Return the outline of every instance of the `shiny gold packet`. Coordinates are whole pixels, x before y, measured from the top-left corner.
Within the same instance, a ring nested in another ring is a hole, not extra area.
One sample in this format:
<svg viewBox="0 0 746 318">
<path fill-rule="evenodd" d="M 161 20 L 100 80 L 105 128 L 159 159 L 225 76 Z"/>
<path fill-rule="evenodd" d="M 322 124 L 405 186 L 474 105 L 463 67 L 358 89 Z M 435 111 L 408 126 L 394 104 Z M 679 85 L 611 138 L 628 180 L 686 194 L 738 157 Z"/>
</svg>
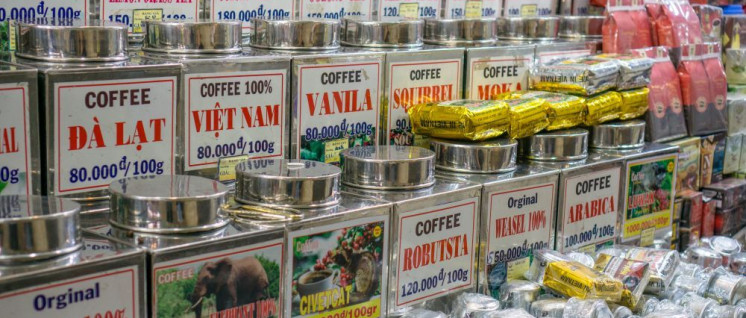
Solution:
<svg viewBox="0 0 746 318">
<path fill-rule="evenodd" d="M 546 100 L 549 106 L 549 117 L 550 123 L 546 129 L 550 131 L 571 128 L 582 124 L 585 117 L 585 98 L 566 94 L 542 91 L 524 91 L 520 92 L 516 92 L 503 96 L 511 99 L 520 98 L 540 98 Z"/>
<path fill-rule="evenodd" d="M 622 105 L 619 119 L 624 120 L 636 118 L 644 115 L 648 108 L 648 104 L 649 88 L 641 88 L 637 89 L 619 92 L 622 98 Z"/>
<path fill-rule="evenodd" d="M 583 299 L 593 298 L 597 298 L 612 302 L 620 302 L 624 286 L 622 282 L 616 279 L 610 277 L 575 261 L 556 261 L 548 264 L 546 270 L 543 281 L 543 285 L 560 294 L 566 297 L 575 297 Z"/>
<path fill-rule="evenodd" d="M 505 101 L 510 107 L 510 126 L 509 133 L 510 137 L 515 139 L 527 137 L 535 134 L 546 128 L 549 124 L 549 104 L 546 100 L 539 98 L 521 98 L 519 99 L 510 99 Z"/>
<path fill-rule="evenodd" d="M 585 57 L 587 58 L 571 59 L 539 66 L 537 71 L 532 78 L 532 89 L 546 91 L 576 94 L 574 95 L 591 96 L 597 94 L 616 88 L 619 71 L 619 66 L 616 62 L 596 59 Z"/>
<path fill-rule="evenodd" d="M 624 282 L 624 289 L 619 304 L 631 308 L 635 308 L 641 297 L 649 281 L 651 276 L 648 263 L 632 260 L 601 253 L 603 254 L 599 254 L 595 262 L 594 269 L 610 276 Z"/>
<path fill-rule="evenodd" d="M 486 101 L 476 100 L 456 100 L 443 102 L 419 104 L 412 107 L 408 110 L 414 133 L 438 138 L 479 141 L 497 137 L 507 132 L 510 127 L 510 106 L 504 101 L 490 100 Z"/>
<path fill-rule="evenodd" d="M 619 118 L 622 105 L 622 98 L 620 94 L 616 92 L 609 92 L 600 94 L 590 98 L 586 99 L 585 115 L 584 124 L 588 126 L 591 126 L 614 120 Z"/>
</svg>

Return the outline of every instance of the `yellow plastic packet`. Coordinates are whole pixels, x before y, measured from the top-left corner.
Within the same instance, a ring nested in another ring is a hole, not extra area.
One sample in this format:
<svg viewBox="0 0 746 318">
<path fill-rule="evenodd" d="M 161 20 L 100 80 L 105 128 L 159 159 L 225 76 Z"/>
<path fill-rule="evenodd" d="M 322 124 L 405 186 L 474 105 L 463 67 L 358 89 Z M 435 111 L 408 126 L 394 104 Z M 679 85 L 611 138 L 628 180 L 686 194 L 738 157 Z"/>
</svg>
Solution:
<svg viewBox="0 0 746 318">
<path fill-rule="evenodd" d="M 616 92 L 607 92 L 587 99 L 586 103 L 584 124 L 588 126 L 592 126 L 619 118 L 622 105 L 622 98 L 620 94 Z"/>
<path fill-rule="evenodd" d="M 546 130 L 557 130 L 571 128 L 582 124 L 585 117 L 585 98 L 576 96 L 558 93 L 541 91 L 523 91 L 519 92 L 514 92 L 504 97 L 512 99 L 519 98 L 540 98 L 546 100 L 549 104 L 549 117 L 550 123 Z"/>
<path fill-rule="evenodd" d="M 505 101 L 510 107 L 510 126 L 509 133 L 510 137 L 515 139 L 527 137 L 535 134 L 546 128 L 549 124 L 549 104 L 546 100 L 539 98 L 522 98 L 520 99 L 510 99 Z"/>
<path fill-rule="evenodd" d="M 629 90 L 620 92 L 622 99 L 622 107 L 620 113 L 620 119 L 624 120 L 636 118 L 644 115 L 648 108 L 648 104 L 649 88 L 641 88 L 639 89 Z"/>
<path fill-rule="evenodd" d="M 624 283 L 624 289 L 619 304 L 631 308 L 635 308 L 643 293 L 650 279 L 650 272 L 648 263 L 636 261 L 601 253 L 595 261 L 594 269 L 604 273 L 614 278 L 618 279 Z"/>
<path fill-rule="evenodd" d="M 408 111 L 412 125 L 412 129 L 414 133 L 438 138 L 479 141 L 497 137 L 507 132 L 510 127 L 510 106 L 504 101 L 490 100 L 486 101 L 476 100 L 456 100 L 442 102 L 421 104 L 411 107 Z"/>
<path fill-rule="evenodd" d="M 543 285 L 566 297 L 575 297 L 583 299 L 593 298 L 597 298 L 612 302 L 620 302 L 624 286 L 622 282 L 616 279 L 610 277 L 575 261 L 556 261 L 548 264 L 545 273 L 543 281 Z"/>
</svg>

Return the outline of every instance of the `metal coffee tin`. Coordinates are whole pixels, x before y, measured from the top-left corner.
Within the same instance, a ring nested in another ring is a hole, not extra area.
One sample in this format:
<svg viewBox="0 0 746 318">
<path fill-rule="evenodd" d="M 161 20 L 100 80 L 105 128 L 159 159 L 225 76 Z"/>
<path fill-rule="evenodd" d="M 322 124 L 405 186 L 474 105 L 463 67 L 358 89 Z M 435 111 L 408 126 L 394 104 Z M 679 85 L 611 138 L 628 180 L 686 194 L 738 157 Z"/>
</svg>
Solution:
<svg viewBox="0 0 746 318">
<path fill-rule="evenodd" d="M 482 185 L 479 229 L 481 246 L 478 262 L 478 291 L 497 298 L 501 297 L 500 286 L 507 281 L 521 280 L 528 269 L 532 255 L 538 250 L 552 248 L 555 243 L 554 231 L 556 219 L 556 207 L 559 169 L 555 169 L 519 164 L 515 171 L 498 174 L 457 173 L 441 170 L 437 171 L 437 176 L 471 182 Z M 512 224 L 521 224 L 513 228 Z"/>
<path fill-rule="evenodd" d="M 183 115 L 178 99 L 180 67 L 176 64 L 147 63 L 137 58 L 119 62 L 83 62 L 67 63 L 49 62 L 18 58 L 10 60 L 39 69 L 40 109 L 44 110 L 45 149 L 42 170 L 46 172 L 45 179 L 48 195 L 67 197 L 83 203 L 83 210 L 98 209 L 97 203 L 108 203 L 108 185 L 114 180 L 134 176 L 172 174 L 177 172 L 176 157 L 178 146 L 176 133 L 178 118 Z M 41 52 L 39 56 L 64 55 L 57 47 L 49 47 L 51 51 Z M 115 56 L 120 59 L 116 50 L 106 50 Z M 121 39 L 108 38 L 106 44 Z M 57 33 L 46 33 L 53 37 Z"/>
<path fill-rule="evenodd" d="M 686 261 L 689 263 L 696 264 L 700 266 L 713 269 L 721 266 L 723 262 L 722 257 L 719 253 L 712 249 L 707 247 L 690 247 L 685 251 Z"/>
<path fill-rule="evenodd" d="M 512 171 L 516 169 L 517 146 L 517 141 L 512 139 L 501 138 L 493 140 L 481 142 L 470 142 L 453 140 L 435 139 L 431 140 L 431 148 L 435 153 L 435 168 L 443 170 L 456 172 L 473 173 L 502 173 Z"/>
<path fill-rule="evenodd" d="M 341 171 L 339 167 L 313 161 L 301 160 L 264 159 L 260 160 L 250 160 L 236 165 L 237 180 L 235 197 L 236 201 L 248 204 L 254 204 L 267 206 L 291 208 L 311 208 L 324 207 L 338 204 L 340 199 L 339 187 Z"/>
<path fill-rule="evenodd" d="M 389 302 L 388 313 L 401 312 L 418 304 L 448 301 L 446 297 L 454 297 L 464 291 L 473 291 L 476 284 L 476 249 L 479 206 L 480 186 L 476 184 L 444 178 L 435 178 L 435 183 L 430 187 L 413 190 L 388 191 L 381 189 L 359 188 L 346 185 L 343 189 L 356 193 L 375 197 L 393 203 L 391 247 L 391 253 L 388 292 Z M 424 258 L 423 248 L 445 248 L 450 246 L 452 252 L 441 254 L 433 260 Z M 436 280 L 439 284 L 426 288 L 418 286 L 423 279 Z M 402 148 L 387 146 L 389 154 L 394 151 L 406 151 L 406 147 Z M 380 178 L 385 178 L 385 171 L 370 171 Z M 346 166 L 348 162 L 346 156 L 343 162 L 343 171 L 349 171 Z"/>
<path fill-rule="evenodd" d="M 534 301 L 531 305 L 530 309 L 530 313 L 536 317 L 557 318 L 562 318 L 563 314 L 567 301 L 563 299 L 557 298 L 553 298 L 551 299 L 542 299 Z"/>
<path fill-rule="evenodd" d="M 39 24 L 22 22 L 18 23 L 15 27 L 16 33 L 16 56 L 29 59 L 53 62 L 109 62 L 126 60 L 127 41 L 126 37 L 127 33 L 126 26 L 122 24 L 102 22 L 91 25 L 85 25 L 80 21 L 49 21 L 41 19 Z M 96 45 L 91 45 L 89 41 L 95 41 Z"/>
<path fill-rule="evenodd" d="M 229 220 L 219 210 L 224 203 L 229 189 L 217 181 L 196 176 L 166 175 L 167 176 L 137 177 L 121 179 L 111 184 L 109 189 L 111 194 L 111 214 L 110 223 L 121 228 L 134 231 L 162 234 L 204 232 L 225 226 Z"/>
<path fill-rule="evenodd" d="M 351 18 L 345 18 L 342 22 L 341 30 L 342 34 L 340 37 L 342 43 L 348 46 L 368 47 L 377 48 L 408 48 L 419 47 L 423 45 L 422 38 L 425 23 L 421 20 L 402 19 L 397 21 L 379 21 L 363 20 Z"/>
<path fill-rule="evenodd" d="M 497 95 L 510 92 L 528 90 L 530 73 L 534 57 L 535 46 L 531 45 L 513 45 L 507 46 L 472 48 L 466 48 L 465 71 L 465 98 L 488 100 Z"/>
<path fill-rule="evenodd" d="M 197 53 L 204 54 L 228 54 L 241 52 L 242 23 L 238 21 L 208 22 L 183 22 L 161 21 L 143 21 L 142 26 L 145 34 L 142 45 L 142 50 L 148 52 L 183 54 Z"/>
<path fill-rule="evenodd" d="M 732 257 L 736 254 L 741 252 L 741 246 L 739 242 L 733 238 L 721 236 L 715 236 L 710 239 L 709 244 L 710 248 L 711 248 L 722 256 L 723 261 L 722 266 L 728 268 L 731 262 Z"/>
<path fill-rule="evenodd" d="M 497 37 L 496 20 L 488 18 L 468 18 L 464 19 L 426 19 L 424 30 L 424 42 L 430 44 L 443 46 L 456 47 L 490 46 L 496 43 Z"/>
<path fill-rule="evenodd" d="M 746 274 L 746 253 L 742 252 L 741 253 L 737 253 L 731 256 L 729 269 L 735 274 L 742 275 Z"/>
<path fill-rule="evenodd" d="M 518 17 L 507 16 L 498 18 L 498 35 L 499 39 L 504 40 L 552 40 L 557 39 L 559 33 L 560 19 L 557 17 Z"/>
<path fill-rule="evenodd" d="M 558 7 L 558 0 L 509 0 L 505 1 L 504 16 L 508 16 L 512 17 L 517 16 L 523 17 L 546 16 L 556 15 Z"/>
<path fill-rule="evenodd" d="M 540 285 L 534 282 L 522 280 L 513 280 L 502 285 L 501 289 L 500 298 L 501 305 L 505 308 L 519 308 L 528 311 L 530 308 L 532 303 L 537 300 L 541 292 L 541 288 Z"/>
<path fill-rule="evenodd" d="M 35 261 L 51 258 L 73 252 L 81 248 L 82 244 L 79 220 L 80 206 L 70 200 L 41 196 L 5 195 L 0 197 L 0 212 L 2 212 L 0 220 L 0 263 L 13 263 Z"/>
<path fill-rule="evenodd" d="M 275 50 L 296 50 L 319 51 L 331 50 L 339 48 L 340 33 L 340 21 L 329 19 L 280 20 L 254 19 L 251 22 L 253 28 L 250 43 L 252 47 Z"/>
<path fill-rule="evenodd" d="M 424 188 L 432 186 L 435 182 L 434 170 L 435 154 L 430 150 L 418 147 L 408 146 L 366 146 L 364 147 L 356 147 L 345 150 L 340 155 L 343 164 L 342 171 L 342 183 L 349 186 L 358 188 L 384 190 L 407 190 Z"/>
<path fill-rule="evenodd" d="M 145 61 L 156 63 L 163 62 L 173 62 L 181 65 L 180 81 L 184 84 L 178 99 L 184 106 L 184 112 L 178 121 L 180 141 L 177 170 L 189 175 L 197 175 L 229 183 L 234 179 L 235 164 L 246 159 L 265 158 L 289 158 L 289 123 L 291 114 L 289 93 L 290 83 L 290 56 L 253 56 L 237 54 L 215 54 L 211 49 L 203 52 L 201 47 L 189 39 L 180 37 L 168 38 L 174 33 L 156 34 L 152 38 L 158 38 L 178 49 L 172 50 L 170 46 L 164 53 L 139 53 Z M 239 25 L 231 22 L 222 27 L 233 27 L 233 37 L 224 39 L 222 51 L 241 50 Z M 183 28 L 193 26 L 198 30 L 207 24 L 186 23 Z M 149 32 L 145 44 L 146 48 L 152 36 Z M 223 25 L 223 21 L 208 24 Z"/>
<path fill-rule="evenodd" d="M 584 129 L 576 128 L 574 129 L 562 130 L 550 132 L 545 132 L 539 133 L 527 138 L 520 140 L 520 146 L 521 156 L 530 160 L 541 161 L 553 161 L 557 162 L 582 160 L 588 157 L 588 146 L 589 132 Z"/>
<path fill-rule="evenodd" d="M 591 38 L 600 39 L 602 36 L 602 27 L 605 19 L 604 16 L 560 16 L 559 36 L 565 38 L 570 38 L 587 39 Z"/>
<path fill-rule="evenodd" d="M 442 3 L 440 0 L 418 0 L 414 1 L 402 0 L 374 0 L 374 9 L 373 18 L 383 21 L 396 21 L 402 18 L 411 19 L 421 19 L 441 17 L 444 11 Z"/>
<path fill-rule="evenodd" d="M 85 232 L 80 233 L 80 229 L 76 227 L 75 232 L 78 237 L 81 248 L 68 254 L 54 258 L 27 263 L 13 263 L 0 265 L 0 285 L 3 289 L 0 293 L 0 305 L 4 316 L 13 317 L 37 317 L 41 315 L 49 315 L 69 317 L 102 316 L 147 318 L 147 304 L 143 293 L 146 287 L 145 256 L 143 252 L 128 245 L 116 242 L 101 236 Z M 3 205 L 7 206 L 7 196 L 3 196 Z"/>
<path fill-rule="evenodd" d="M 253 28 L 252 19 L 285 20 L 294 18 L 296 15 L 296 8 L 293 0 L 257 1 L 250 0 L 222 1 L 200 0 L 204 6 L 204 13 L 202 19 L 215 22 L 224 21 L 242 21 L 242 41 L 247 45 Z"/>
<path fill-rule="evenodd" d="M 591 128 L 591 147 L 594 148 L 623 150 L 624 149 L 636 149 L 645 146 L 645 121 L 641 120 L 631 120 L 629 121 L 613 122 L 596 125 Z"/>
<path fill-rule="evenodd" d="M 169 20 L 176 21 L 197 22 L 202 16 L 203 6 L 203 2 L 198 0 L 184 1 L 157 1 L 141 2 L 106 0 L 100 0 L 92 3 L 91 14 L 96 15 L 102 20 L 106 20 L 115 21 L 129 26 L 128 32 L 130 42 L 141 42 L 145 28 L 143 22 L 150 20 Z"/>
<path fill-rule="evenodd" d="M 449 19 L 456 19 L 486 17 L 493 17 L 491 18 L 502 16 L 503 8 L 503 2 L 500 0 L 478 0 L 474 1 L 462 0 L 445 0 L 441 2 L 444 10 L 440 16 Z"/>
<path fill-rule="evenodd" d="M 452 306 L 452 312 L 451 316 L 456 317 L 475 317 L 481 314 L 493 312 L 498 310 L 502 307 L 500 301 L 489 296 L 477 293 L 464 293 L 457 296 Z"/>
<path fill-rule="evenodd" d="M 0 113 L 0 159 L 0 195 L 24 195 L 29 196 L 42 193 L 42 186 L 40 176 L 41 172 L 40 137 L 41 131 L 39 126 L 38 87 L 37 73 L 34 69 L 14 64 L 0 63 L 0 105 L 4 105 Z"/>
<path fill-rule="evenodd" d="M 551 63 L 555 61 L 560 60 L 583 57 L 591 55 L 592 51 L 584 42 L 558 42 L 554 43 L 540 43 L 536 45 L 536 54 L 535 65 L 543 65 Z"/>
<path fill-rule="evenodd" d="M 708 287 L 705 293 L 705 296 L 715 300 L 721 304 L 735 304 L 740 300 L 746 298 L 746 280 L 741 276 L 723 272 L 724 273 L 718 273 L 711 279 Z"/>
</svg>

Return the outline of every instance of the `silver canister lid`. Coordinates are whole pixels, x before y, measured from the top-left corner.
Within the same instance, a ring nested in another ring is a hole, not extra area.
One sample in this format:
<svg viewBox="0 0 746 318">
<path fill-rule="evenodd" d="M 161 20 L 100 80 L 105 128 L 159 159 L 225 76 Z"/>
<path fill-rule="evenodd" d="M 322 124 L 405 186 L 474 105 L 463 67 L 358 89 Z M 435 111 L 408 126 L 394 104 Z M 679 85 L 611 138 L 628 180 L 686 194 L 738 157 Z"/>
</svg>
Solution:
<svg viewBox="0 0 746 318">
<path fill-rule="evenodd" d="M 559 18 L 551 16 L 543 16 L 539 17 L 500 17 L 497 21 L 497 30 L 498 38 L 502 40 L 539 40 L 543 41 L 550 40 L 554 40 L 558 38 L 559 28 Z"/>
<path fill-rule="evenodd" d="M 539 133 L 527 138 L 521 139 L 519 148 L 523 157 L 531 160 L 546 161 L 568 161 L 581 160 L 587 158 L 588 154 L 588 131 L 584 129 L 577 128 L 573 129 Z"/>
<path fill-rule="evenodd" d="M 143 51 L 152 52 L 182 54 L 204 53 L 209 54 L 228 54 L 241 52 L 242 26 L 241 21 L 193 22 L 155 21 L 143 21 L 144 36 L 142 47 Z"/>
<path fill-rule="evenodd" d="M 694 246 L 689 248 L 685 251 L 686 261 L 692 264 L 696 264 L 703 267 L 710 268 L 716 268 L 722 265 L 722 256 L 714 250 L 707 247 Z"/>
<path fill-rule="evenodd" d="M 606 123 L 592 126 L 592 130 L 591 147 L 605 149 L 634 149 L 643 147 L 645 144 L 645 120 L 630 120 L 625 121 Z"/>
<path fill-rule="evenodd" d="M 558 298 L 552 299 L 543 299 L 535 301 L 531 304 L 530 311 L 531 314 L 536 317 L 558 318 L 562 318 L 563 316 L 564 309 L 566 305 L 566 300 Z"/>
<path fill-rule="evenodd" d="M 366 146 L 364 147 L 355 147 L 344 150 L 340 155 L 342 164 L 342 182 L 348 186 L 380 190 L 395 190 L 416 189 L 428 187 L 435 183 L 434 168 L 435 154 L 430 150 L 424 148 L 409 146 Z"/>
<path fill-rule="evenodd" d="M 317 208 L 330 206 L 338 204 L 340 197 L 339 187 L 341 170 L 337 167 L 326 163 L 304 160 L 272 159 L 256 159 L 241 163 L 236 166 L 236 183 L 235 200 L 239 202 L 264 206 L 290 208 Z"/>
<path fill-rule="evenodd" d="M 80 230 L 80 205 L 67 199 L 38 196 L 28 196 L 6 195 L 0 197 L 0 262 L 5 263 L 32 261 L 49 258 L 73 252 L 82 246 L 82 238 Z"/>
<path fill-rule="evenodd" d="M 469 19 L 426 19 L 424 30 L 424 42 L 430 44 L 449 46 L 471 46 L 492 45 L 496 43 L 497 37 L 496 20 L 489 18 L 473 18 Z"/>
<path fill-rule="evenodd" d="M 342 22 L 342 44 L 351 46 L 382 48 L 411 48 L 423 46 L 423 34 L 424 24 L 423 20 L 413 19 L 401 19 L 393 21 L 363 20 L 351 18 L 345 18 Z"/>
<path fill-rule="evenodd" d="M 338 20 L 326 19 L 302 20 L 277 20 L 253 19 L 251 22 L 253 27 L 250 39 L 250 45 L 254 47 L 273 50 L 297 50 L 318 51 L 333 50 L 339 48 L 340 44 L 340 23 Z"/>
<path fill-rule="evenodd" d="M 119 23 L 94 21 L 86 25 L 79 20 L 38 20 L 32 23 L 20 22 L 16 25 L 16 56 L 23 58 L 53 62 L 110 62 L 127 60 L 127 26 Z"/>
<path fill-rule="evenodd" d="M 502 285 L 500 289 L 500 303 L 506 308 L 521 308 L 526 310 L 530 310 L 531 304 L 536 301 L 541 291 L 540 285 L 532 281 L 518 280 L 513 280 Z"/>
<path fill-rule="evenodd" d="M 517 146 L 517 141 L 513 139 L 503 138 L 480 142 L 473 142 L 452 140 L 436 139 L 431 139 L 430 144 L 432 149 L 435 153 L 435 168 L 443 170 L 468 173 L 502 173 L 512 171 L 516 169 Z"/>
<path fill-rule="evenodd" d="M 719 253 L 723 255 L 728 256 L 737 253 L 741 252 L 741 246 L 738 241 L 732 238 L 723 236 L 715 236 L 710 239 L 709 244 L 710 248 Z"/>
<path fill-rule="evenodd" d="M 560 19 L 560 27 L 559 36 L 565 38 L 599 39 L 602 38 L 602 28 L 605 18 L 602 16 L 562 16 Z"/>
<path fill-rule="evenodd" d="M 121 228 L 139 232 L 166 234 L 189 233 L 207 231 L 219 228 L 227 224 L 228 220 L 221 211 L 221 207 L 226 201 L 226 196 L 229 192 L 228 188 L 218 181 L 196 176 L 172 175 L 136 177 L 119 180 L 114 182 L 109 186 L 111 206 L 110 223 Z"/>
</svg>

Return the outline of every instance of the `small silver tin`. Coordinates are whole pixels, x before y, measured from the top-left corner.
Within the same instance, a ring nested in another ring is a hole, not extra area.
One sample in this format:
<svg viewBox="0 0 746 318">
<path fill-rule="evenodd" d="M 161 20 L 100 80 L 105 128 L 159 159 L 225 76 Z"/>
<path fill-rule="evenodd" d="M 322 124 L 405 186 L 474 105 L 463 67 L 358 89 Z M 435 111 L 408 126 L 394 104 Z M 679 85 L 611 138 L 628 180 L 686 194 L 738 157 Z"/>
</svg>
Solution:
<svg viewBox="0 0 746 318">
<path fill-rule="evenodd" d="M 335 166 L 319 162 L 303 160 L 269 159 L 257 159 L 244 162 L 236 166 L 236 186 L 235 199 L 240 202 L 269 206 L 273 206 L 293 208 L 314 208 L 331 206 L 339 203 L 340 198 L 339 185 L 341 170 Z"/>
<path fill-rule="evenodd" d="M 560 21 L 558 17 L 542 16 L 544 17 L 499 17 L 497 21 L 498 39 L 502 40 L 554 40 L 558 38 Z"/>
<path fill-rule="evenodd" d="M 732 238 L 723 236 L 715 236 L 710 239 L 709 243 L 709 247 L 713 250 L 721 255 L 723 261 L 722 265 L 727 268 L 731 261 L 732 256 L 737 253 L 740 253 L 742 248 L 738 241 Z"/>
<path fill-rule="evenodd" d="M 742 252 L 741 253 L 737 253 L 731 256 L 730 262 L 730 266 L 729 267 L 732 272 L 739 275 L 746 275 L 746 253 Z"/>
<path fill-rule="evenodd" d="M 230 221 L 221 214 L 220 208 L 226 201 L 225 197 L 228 192 L 228 188 L 219 182 L 205 178 L 194 176 L 172 175 L 136 177 L 119 180 L 112 183 L 109 188 L 111 195 L 111 206 L 110 223 L 116 226 L 133 231 L 163 234 L 186 233 L 209 231 L 225 226 Z"/>
<path fill-rule="evenodd" d="M 645 145 L 645 121 L 641 120 L 626 121 L 607 123 L 596 125 L 592 127 L 591 147 L 605 149 L 629 149 L 640 148 Z"/>
<path fill-rule="evenodd" d="M 350 46 L 368 47 L 375 48 L 414 48 L 423 46 L 423 36 L 424 24 L 423 20 L 405 19 L 401 19 L 394 21 L 361 20 L 359 19 L 345 18 L 342 22 L 341 38 L 342 44 Z"/>
<path fill-rule="evenodd" d="M 495 44 L 497 39 L 497 28 L 495 19 L 485 18 L 472 18 L 468 19 L 425 19 L 424 38 L 425 43 L 446 46 L 490 46 Z"/>
<path fill-rule="evenodd" d="M 395 190 L 418 189 L 431 186 L 435 183 L 434 170 L 435 154 L 430 150 L 418 147 L 408 146 L 366 146 L 347 149 L 340 154 L 342 165 L 342 183 L 352 187 L 381 190 Z"/>
<path fill-rule="evenodd" d="M 276 50 L 299 50 L 318 51 L 333 50 L 339 48 L 340 44 L 340 23 L 338 20 L 324 19 L 302 20 L 277 20 L 255 19 L 251 21 L 253 29 L 250 40 L 251 47 Z"/>
<path fill-rule="evenodd" d="M 520 140 L 520 150 L 522 156 L 531 160 L 546 161 L 572 161 L 584 159 L 588 157 L 588 131 L 584 129 L 576 128 L 573 129 L 539 133 L 533 136 Z"/>
<path fill-rule="evenodd" d="M 475 293 L 465 293 L 459 295 L 454 301 L 451 317 L 456 317 L 460 318 L 473 317 L 478 314 L 493 312 L 500 309 L 501 304 L 498 300 L 486 295 Z"/>
<path fill-rule="evenodd" d="M 500 301 L 503 308 L 517 308 L 529 311 L 533 302 L 536 301 L 541 292 L 541 288 L 540 285 L 534 282 L 522 280 L 514 280 L 503 284 L 500 290 Z"/>
<path fill-rule="evenodd" d="M 207 53 L 229 54 L 241 52 L 242 26 L 241 21 L 201 22 L 146 21 L 143 21 L 143 29 L 145 33 L 141 50 L 149 52 L 174 53 L 178 54 Z"/>
<path fill-rule="evenodd" d="M 602 36 L 602 28 L 605 18 L 602 16 L 561 16 L 560 21 L 559 36 L 563 38 L 590 39 L 600 39 Z"/>
<path fill-rule="evenodd" d="M 502 173 L 512 171 L 516 169 L 517 146 L 517 141 L 513 139 L 502 138 L 488 141 L 476 142 L 458 141 L 454 140 L 432 139 L 430 143 L 432 149 L 435 153 L 435 167 L 438 169 L 457 172 L 472 173 Z"/>
<path fill-rule="evenodd" d="M 122 61 L 127 59 L 127 25 L 109 22 L 92 22 L 87 25 L 83 25 L 82 20 L 39 20 L 34 23 L 19 22 L 15 27 L 16 45 L 15 55 L 24 58 L 53 62 L 105 62 Z"/>
<path fill-rule="evenodd" d="M 557 318 L 562 318 L 565 306 L 567 301 L 563 299 L 557 298 L 552 299 L 543 299 L 535 301 L 531 304 L 530 311 L 531 314 L 536 317 Z"/>
<path fill-rule="evenodd" d="M 722 265 L 722 256 L 714 250 L 706 247 L 697 247 L 690 247 L 685 253 L 686 258 L 688 263 L 696 264 L 703 267 L 710 268 L 716 268 Z"/>
<path fill-rule="evenodd" d="M 0 196 L 0 263 L 35 261 L 70 253 L 82 247 L 82 239 L 80 231 L 80 205 L 67 199 L 39 196 L 12 196 Z"/>
<path fill-rule="evenodd" d="M 704 296 L 715 300 L 721 304 L 735 304 L 740 300 L 746 298 L 746 281 L 742 276 L 734 275 L 727 273 L 719 273 L 711 279 Z"/>
</svg>

